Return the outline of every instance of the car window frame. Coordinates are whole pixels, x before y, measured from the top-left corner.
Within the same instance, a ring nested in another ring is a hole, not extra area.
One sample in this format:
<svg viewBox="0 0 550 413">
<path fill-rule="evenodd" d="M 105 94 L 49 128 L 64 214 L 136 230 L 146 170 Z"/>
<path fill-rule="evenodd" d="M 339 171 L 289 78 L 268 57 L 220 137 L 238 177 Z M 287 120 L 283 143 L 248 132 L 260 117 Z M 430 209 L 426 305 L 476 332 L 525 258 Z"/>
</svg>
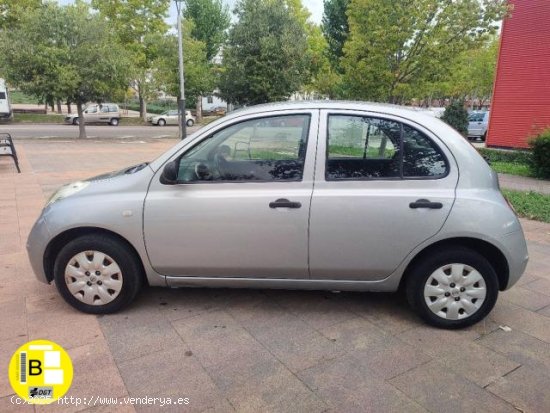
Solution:
<svg viewBox="0 0 550 413">
<path fill-rule="evenodd" d="M 232 180 L 206 181 L 185 181 L 177 180 L 174 185 L 189 185 L 222 184 L 238 184 L 242 183 L 251 184 L 259 184 L 274 183 L 279 184 L 300 183 L 304 182 L 304 178 L 308 153 L 307 154 L 310 141 L 311 128 L 313 123 L 313 115 L 311 111 L 304 110 L 304 111 L 278 113 L 271 113 L 266 116 L 257 116 L 241 119 L 223 126 L 212 131 L 188 147 L 180 154 L 172 159 L 177 162 L 178 168 L 182 158 L 199 145 L 226 129 L 239 124 L 255 120 L 260 120 L 272 118 L 299 116 L 305 116 L 307 119 L 307 126 L 305 135 L 303 167 L 302 173 L 300 179 L 286 180 Z"/>
<path fill-rule="evenodd" d="M 324 139 L 325 144 L 323 180 L 326 182 L 383 181 L 412 181 L 439 180 L 444 179 L 451 174 L 451 163 L 446 153 L 438 143 L 424 131 L 422 125 L 409 119 L 394 115 L 390 117 L 386 116 L 382 113 L 361 112 L 353 110 L 349 111 L 334 111 L 330 109 L 326 111 L 326 122 L 325 137 L 319 135 L 317 139 Z M 359 177 L 345 178 L 327 179 L 328 170 L 327 166 L 329 146 L 329 122 L 331 116 L 346 116 L 367 117 L 396 122 L 400 124 L 400 132 L 399 151 L 400 163 L 399 168 L 400 176 L 394 177 Z M 403 176 L 403 157 L 404 151 L 403 138 L 404 124 L 423 134 L 432 144 L 436 146 L 442 156 L 446 166 L 445 174 L 441 174 L 436 176 L 415 176 L 407 177 Z M 422 127 L 422 129 L 412 124 L 414 123 Z"/>
</svg>

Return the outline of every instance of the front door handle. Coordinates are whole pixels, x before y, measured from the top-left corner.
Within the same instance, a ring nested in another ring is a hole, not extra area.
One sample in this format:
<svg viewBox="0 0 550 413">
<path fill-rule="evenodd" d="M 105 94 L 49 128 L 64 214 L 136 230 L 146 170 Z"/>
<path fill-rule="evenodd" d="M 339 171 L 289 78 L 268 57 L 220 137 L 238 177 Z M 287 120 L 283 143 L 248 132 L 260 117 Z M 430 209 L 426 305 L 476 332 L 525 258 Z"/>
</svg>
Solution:
<svg viewBox="0 0 550 413">
<path fill-rule="evenodd" d="M 269 203 L 269 207 L 273 209 L 276 208 L 295 208 L 293 209 L 301 208 L 301 203 L 299 202 L 292 202 L 287 199 L 285 199 L 281 198 Z"/>
<path fill-rule="evenodd" d="M 417 201 L 409 203 L 409 207 L 412 209 L 425 208 L 432 209 L 441 209 L 443 206 L 443 204 L 439 202 L 430 202 L 429 200 L 425 199 L 418 199 Z"/>
</svg>

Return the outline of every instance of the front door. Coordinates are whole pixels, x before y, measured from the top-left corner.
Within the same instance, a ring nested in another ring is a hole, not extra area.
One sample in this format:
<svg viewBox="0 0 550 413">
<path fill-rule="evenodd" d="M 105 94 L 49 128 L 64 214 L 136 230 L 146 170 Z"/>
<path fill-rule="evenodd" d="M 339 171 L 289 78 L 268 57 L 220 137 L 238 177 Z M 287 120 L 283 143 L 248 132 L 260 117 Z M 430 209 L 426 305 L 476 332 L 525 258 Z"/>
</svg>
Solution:
<svg viewBox="0 0 550 413">
<path fill-rule="evenodd" d="M 457 169 L 451 155 L 437 139 L 430 138 L 428 132 L 397 118 L 375 114 L 342 111 L 333 113 L 324 110 L 321 116 L 314 192 L 312 201 L 310 223 L 310 267 L 312 279 L 380 280 L 390 275 L 415 247 L 438 232 L 444 223 L 453 205 L 458 175 Z"/>
<path fill-rule="evenodd" d="M 308 278 L 308 216 L 313 187 L 314 156 L 318 121 L 318 111 L 284 112 L 279 115 L 269 117 L 257 115 L 234 120 L 201 139 L 192 147 L 174 158 L 179 163 L 178 185 L 163 185 L 159 179 L 162 170 L 153 179 L 144 204 L 144 228 L 146 247 L 153 269 L 162 274 L 172 276 L 295 278 Z"/>
</svg>

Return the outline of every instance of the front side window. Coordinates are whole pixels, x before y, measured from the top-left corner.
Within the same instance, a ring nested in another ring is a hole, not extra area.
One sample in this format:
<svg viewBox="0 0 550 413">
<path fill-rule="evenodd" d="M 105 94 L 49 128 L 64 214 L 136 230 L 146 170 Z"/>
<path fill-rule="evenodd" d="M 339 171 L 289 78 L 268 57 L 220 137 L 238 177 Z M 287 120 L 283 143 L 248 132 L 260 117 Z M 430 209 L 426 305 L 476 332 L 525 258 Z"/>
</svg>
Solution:
<svg viewBox="0 0 550 413">
<path fill-rule="evenodd" d="M 216 133 L 202 141 L 182 156 L 179 166 L 178 181 L 183 183 L 220 181 L 230 182 L 257 181 L 298 181 L 302 179 L 310 119 L 309 115 L 299 114 L 255 119 L 234 124 Z"/>
<path fill-rule="evenodd" d="M 393 121 L 370 117 L 339 115 L 329 116 L 328 131 L 328 142 L 326 176 L 327 180 L 382 178 L 400 177 L 400 124 Z"/>
</svg>

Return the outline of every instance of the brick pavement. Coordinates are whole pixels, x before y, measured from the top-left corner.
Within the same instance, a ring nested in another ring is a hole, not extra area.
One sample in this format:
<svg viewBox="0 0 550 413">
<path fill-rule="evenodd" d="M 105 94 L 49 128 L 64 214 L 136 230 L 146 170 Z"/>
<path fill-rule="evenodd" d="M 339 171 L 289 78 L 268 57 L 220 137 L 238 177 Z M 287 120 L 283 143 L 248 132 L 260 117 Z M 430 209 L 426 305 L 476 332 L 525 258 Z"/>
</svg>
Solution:
<svg viewBox="0 0 550 413">
<path fill-rule="evenodd" d="M 532 256 L 526 274 L 515 288 L 501 294 L 495 309 L 485 321 L 462 331 L 445 331 L 427 327 L 414 316 L 399 295 L 382 294 L 249 290 L 147 288 L 130 308 L 118 314 L 99 317 L 78 313 L 62 301 L 54 287 L 35 282 L 24 249 L 27 235 L 48 196 L 61 184 L 153 158 L 176 141 L 162 140 L 132 144 L 115 141 L 17 141 L 23 173 L 18 176 L 9 159 L 0 159 L 0 366 L 0 411 L 187 411 L 200 412 L 255 411 L 305 412 L 426 411 L 511 411 L 550 412 L 550 225 L 522 219 Z M 184 408 L 149 406 L 86 407 L 80 406 L 14 407 L 9 400 L 13 392 L 6 379 L 7 363 L 13 351 L 25 341 L 40 338 L 52 339 L 66 348 L 74 361 L 75 375 L 69 396 L 135 397 L 152 396 L 190 397 L 190 404 Z M 502 324 L 511 327 L 510 333 L 499 329 Z"/>
</svg>

